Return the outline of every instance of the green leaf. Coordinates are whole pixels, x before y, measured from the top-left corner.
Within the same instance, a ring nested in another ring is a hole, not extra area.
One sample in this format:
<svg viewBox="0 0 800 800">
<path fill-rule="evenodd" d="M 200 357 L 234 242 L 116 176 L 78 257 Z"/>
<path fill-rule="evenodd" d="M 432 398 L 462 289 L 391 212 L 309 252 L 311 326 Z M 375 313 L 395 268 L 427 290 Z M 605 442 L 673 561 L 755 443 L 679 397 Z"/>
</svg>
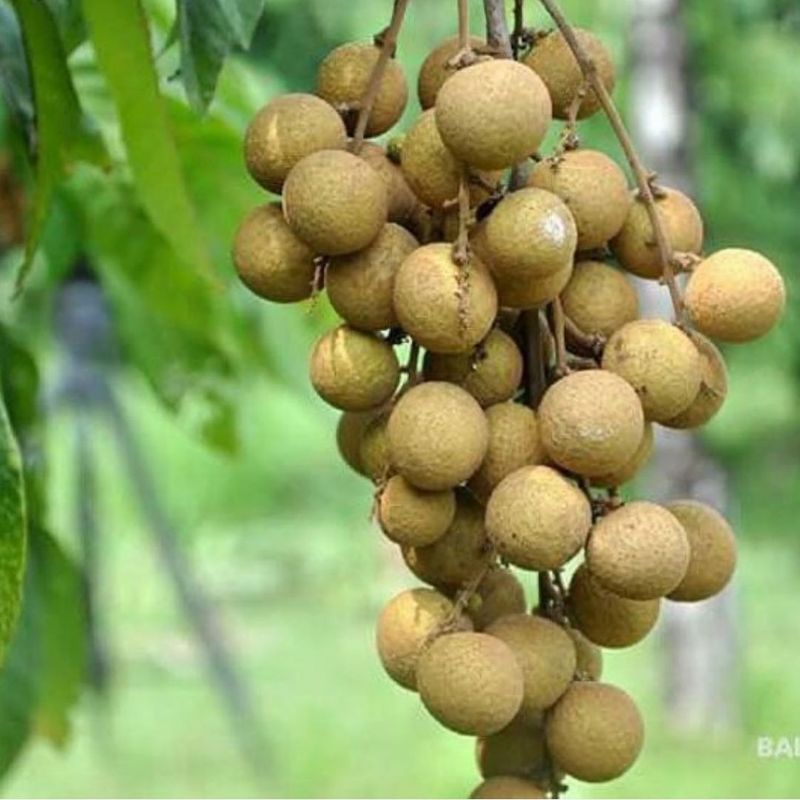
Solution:
<svg viewBox="0 0 800 800">
<path fill-rule="evenodd" d="M 0 8 L 0 85 L 7 104 L 20 128 L 26 133 L 27 140 L 31 142 L 34 125 L 34 107 L 32 93 L 20 28 L 16 16 L 10 7 L 4 4 Z"/>
<path fill-rule="evenodd" d="M 80 0 L 43 0 L 49 9 L 56 22 L 65 50 L 70 53 L 81 43 L 86 39 L 85 25 L 82 17 Z"/>
<path fill-rule="evenodd" d="M 184 263 L 191 264 L 203 271 L 209 271 L 208 253 L 187 192 L 163 99 L 159 93 L 157 77 L 153 63 L 148 27 L 139 0 L 83 0 L 84 13 L 100 67 L 104 72 L 116 104 L 124 140 L 139 197 L 151 220 Z"/>
<path fill-rule="evenodd" d="M 266 0 L 218 0 L 220 6 L 224 12 L 233 31 L 237 44 L 245 50 L 249 45 L 258 23 L 264 11 Z"/>
</svg>

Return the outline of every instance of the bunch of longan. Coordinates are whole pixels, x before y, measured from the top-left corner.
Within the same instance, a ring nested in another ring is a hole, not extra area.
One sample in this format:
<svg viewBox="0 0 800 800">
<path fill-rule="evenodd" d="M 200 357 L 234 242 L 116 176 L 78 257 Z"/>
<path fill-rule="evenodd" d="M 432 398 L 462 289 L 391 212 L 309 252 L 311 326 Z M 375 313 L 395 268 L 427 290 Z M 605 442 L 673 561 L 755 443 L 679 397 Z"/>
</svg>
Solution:
<svg viewBox="0 0 800 800">
<path fill-rule="evenodd" d="M 664 265 L 647 205 L 611 157 L 578 145 L 575 125 L 601 108 L 561 32 L 538 36 L 520 61 L 499 58 L 479 39 L 445 41 L 426 58 L 418 77 L 419 115 L 404 136 L 384 145 L 352 136 L 360 119 L 368 137 L 384 135 L 397 123 L 407 104 L 406 75 L 394 57 L 380 65 L 381 45 L 351 42 L 332 51 L 319 66 L 316 93 L 283 95 L 261 108 L 247 131 L 244 157 L 252 178 L 281 199 L 253 210 L 237 232 L 232 257 L 241 280 L 255 293 L 273 302 L 299 302 L 324 290 L 343 323 L 320 338 L 311 355 L 310 380 L 322 399 L 343 412 L 336 432 L 342 458 L 376 485 L 375 517 L 423 587 L 409 588 L 389 601 L 378 619 L 376 648 L 390 678 L 414 692 L 442 726 L 477 738 L 476 759 L 483 780 L 472 797 L 546 797 L 568 776 L 587 781 L 610 781 L 631 767 L 643 744 L 643 722 L 634 702 L 623 690 L 601 682 L 602 647 L 623 648 L 641 641 L 655 625 L 662 600 L 699 601 L 718 593 L 730 580 L 736 561 L 734 535 L 720 513 L 698 502 L 623 502 L 617 490 L 645 465 L 653 447 L 653 425 L 694 430 L 717 414 L 728 390 L 724 359 L 712 340 L 741 343 L 766 334 L 779 320 L 785 301 L 782 278 L 767 258 L 748 250 L 727 249 L 703 257 L 703 221 L 693 202 L 679 190 L 654 186 L 654 203 L 675 267 L 685 281 L 685 316 L 678 323 L 640 318 L 636 293 L 626 274 L 658 280 Z M 576 32 L 609 93 L 614 85 L 614 65 L 604 45 L 589 31 Z M 513 568 L 538 573 L 539 601 L 532 611 Z M 555 117 L 569 129 L 548 157 L 538 151 Z M 396 350 L 409 344 L 409 360 L 401 367 Z M 580 555 L 582 561 L 567 579 L 562 573 Z M 537 371 L 546 383 L 536 396 Z M 367 104 L 371 79 L 379 88 Z"/>
</svg>

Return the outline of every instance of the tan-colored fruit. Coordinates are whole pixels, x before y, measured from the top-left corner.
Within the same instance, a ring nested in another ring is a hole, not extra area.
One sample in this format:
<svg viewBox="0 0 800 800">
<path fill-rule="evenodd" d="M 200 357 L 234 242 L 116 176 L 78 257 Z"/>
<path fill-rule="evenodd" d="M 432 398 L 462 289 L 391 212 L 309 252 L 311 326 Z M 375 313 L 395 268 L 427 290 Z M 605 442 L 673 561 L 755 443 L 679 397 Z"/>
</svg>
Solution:
<svg viewBox="0 0 800 800">
<path fill-rule="evenodd" d="M 584 85 L 583 74 L 568 44 L 560 32 L 554 31 L 536 42 L 534 47 L 523 61 L 537 73 L 546 85 L 552 101 L 554 116 L 559 119 L 567 119 L 571 105 Z M 575 32 L 579 43 L 595 64 L 603 84 L 609 92 L 613 91 L 616 78 L 614 64 L 606 47 L 592 32 L 577 28 Z M 577 114 L 577 119 L 583 119 L 592 115 L 601 107 L 595 92 L 589 89 L 580 104 Z"/>
<path fill-rule="evenodd" d="M 315 268 L 314 255 L 307 245 L 296 236 L 285 222 L 279 204 L 266 204 L 258 207 L 249 213 L 238 228 L 233 245 L 232 256 L 237 273 L 244 284 L 257 295 L 271 301 L 284 303 L 301 301 L 311 295 Z"/>
<path fill-rule="evenodd" d="M 560 568 L 577 553 L 584 543 L 591 524 L 591 509 L 585 496 L 554 469 L 543 466 L 526 466 L 515 471 L 502 480 L 492 493 L 486 508 L 486 522 L 488 535 L 502 556 L 511 563 L 526 569 L 543 570 Z"/>
<path fill-rule="evenodd" d="M 377 172 L 363 160 L 345 151 L 322 150 L 305 157 L 292 168 L 284 184 L 283 193 L 283 211 L 290 228 L 318 254 L 339 255 L 362 249 L 372 242 L 380 232 L 387 219 L 387 194 L 383 180 Z"/>
<path fill-rule="evenodd" d="M 622 468 L 634 458 L 644 436 L 644 414 L 637 394 L 627 382 L 613 373 L 603 370 L 587 370 L 573 373 L 557 381 L 546 392 L 538 408 L 539 429 L 543 446 L 552 461 L 569 471 L 588 477 L 605 474 Z"/>
<path fill-rule="evenodd" d="M 575 253 L 577 237 L 575 223 L 570 211 L 561 199 L 552 193 L 536 188 L 524 188 L 506 196 L 493 211 L 486 225 L 486 244 L 488 252 L 488 264 L 493 274 L 501 281 L 516 281 L 546 278 L 560 271 L 571 262 Z"/>
<path fill-rule="evenodd" d="M 534 799 L 547 797 L 546 793 L 533 781 L 525 778 L 514 776 L 496 776 L 485 780 L 471 792 L 470 798 L 492 798 L 517 799 L 530 798 Z"/>
<path fill-rule="evenodd" d="M 615 594 L 634 600 L 650 600 L 665 596 L 681 582 L 688 568 L 690 551 L 688 538 L 685 530 L 672 514 L 663 507 L 650 502 L 640 501 L 629 503 L 603 517 L 595 525 L 587 542 L 587 565 L 595 579 Z"/>
<path fill-rule="evenodd" d="M 631 460 L 618 470 L 591 478 L 592 485 L 607 488 L 616 488 L 632 480 L 647 462 L 652 454 L 654 446 L 654 436 L 652 423 L 646 421 L 642 440 L 638 448 Z"/>
<path fill-rule="evenodd" d="M 536 165 L 529 176 L 527 185 L 549 191 L 560 197 L 567 205 L 575 221 L 577 232 L 577 249 L 585 251 L 601 247 L 618 234 L 627 216 L 632 200 L 625 174 L 615 162 L 600 151 L 579 149 L 566 152 L 558 157 L 545 160 Z"/>
<path fill-rule="evenodd" d="M 590 682 L 575 682 L 549 713 L 546 723 L 546 740 L 549 751 L 555 762 L 569 774 L 578 779 L 589 782 L 601 782 L 611 780 L 625 773 L 636 760 L 642 748 L 644 737 L 644 727 L 640 712 L 631 697 L 619 688 L 606 684 Z"/>
<path fill-rule="evenodd" d="M 388 204 L 388 220 L 405 226 L 410 226 L 419 204 L 416 197 L 407 183 L 399 165 L 392 161 L 380 145 L 368 141 L 363 143 L 358 155 L 378 172 L 386 185 Z"/>
<path fill-rule="evenodd" d="M 423 364 L 423 372 L 426 379 L 455 383 L 465 389 L 485 408 L 512 398 L 519 388 L 523 369 L 522 356 L 514 340 L 501 330 L 496 329 L 491 331 L 475 353 L 445 355 L 427 352 Z"/>
<path fill-rule="evenodd" d="M 396 543 L 419 547 L 429 545 L 444 535 L 453 521 L 456 505 L 454 493 L 450 490 L 439 492 L 429 492 L 417 489 L 411 485 L 400 476 L 393 476 L 386 484 L 380 496 L 378 507 L 379 520 L 384 533 Z"/>
<path fill-rule="evenodd" d="M 679 429 L 692 429 L 706 424 L 721 408 L 727 395 L 728 382 L 727 377 L 727 369 L 723 356 L 714 344 L 703 335 L 694 331 L 687 331 L 687 334 L 697 348 L 700 355 L 702 374 L 700 390 L 690 405 L 677 416 L 662 423 L 667 427 Z"/>
<path fill-rule="evenodd" d="M 466 266 L 460 267 L 453 262 L 451 245 L 443 243 L 434 243 L 417 248 L 401 265 L 395 278 L 394 299 L 395 311 L 404 330 L 426 349 L 439 353 L 468 353 L 489 333 L 497 311 L 497 294 L 489 272 L 474 255 Z"/>
<path fill-rule="evenodd" d="M 577 629 L 569 626 L 565 630 L 572 640 L 576 651 L 576 674 L 580 679 L 598 681 L 602 677 L 603 663 L 602 650 Z"/>
<path fill-rule="evenodd" d="M 568 608 L 577 627 L 589 640 L 602 647 L 621 648 L 633 645 L 645 638 L 657 621 L 661 603 L 660 599 L 644 601 L 626 599 L 607 590 L 594 578 L 584 563 L 575 571 L 570 582 L 568 597 Z"/>
<path fill-rule="evenodd" d="M 441 138 L 435 120 L 435 113 L 432 109 L 423 113 L 409 130 L 404 140 L 401 159 L 402 170 L 408 184 L 420 201 L 432 208 L 440 209 L 457 198 L 464 167 L 447 148 Z M 483 172 L 478 174 L 478 181 L 470 181 L 470 202 L 474 207 L 491 194 L 484 185 L 496 185 L 502 173 Z"/>
<path fill-rule="evenodd" d="M 598 335 L 607 338 L 626 323 L 634 321 L 638 317 L 639 305 L 636 290 L 622 272 L 606 264 L 596 261 L 582 261 L 575 264 L 570 280 L 561 295 L 564 312 L 577 326 L 586 335 Z"/>
<path fill-rule="evenodd" d="M 611 242 L 611 248 L 623 268 L 642 278 L 657 279 L 662 276 L 662 266 L 654 232 L 645 204 L 638 199 L 631 206 L 624 224 L 618 235 Z M 662 189 L 663 193 L 656 197 L 656 208 L 668 243 L 673 251 L 680 253 L 699 253 L 702 248 L 704 233 L 703 220 L 693 202 L 682 192 L 672 189 Z"/>
<path fill-rule="evenodd" d="M 362 439 L 365 430 L 375 416 L 375 411 L 365 412 L 342 412 L 337 425 L 336 436 L 337 446 L 342 459 L 357 473 L 366 476 L 366 472 L 360 455 Z"/>
<path fill-rule="evenodd" d="M 395 277 L 400 265 L 418 246 L 417 240 L 405 228 L 393 223 L 387 223 L 373 242 L 364 249 L 357 252 L 332 258 L 326 272 L 325 285 L 332 305 L 339 315 L 352 327 L 366 331 L 377 331 L 397 325 L 397 318 L 394 311 L 393 294 Z"/>
<path fill-rule="evenodd" d="M 460 52 L 460 45 L 458 37 L 450 37 L 441 43 L 427 55 L 420 69 L 418 76 L 417 91 L 420 104 L 423 109 L 428 109 L 434 106 L 439 91 L 444 82 L 456 72 L 456 67 L 449 65 L 450 60 Z M 474 50 L 485 46 L 485 42 L 477 37 L 471 36 L 470 45 Z"/>
<path fill-rule="evenodd" d="M 392 464 L 401 475 L 418 488 L 436 490 L 451 488 L 468 479 L 481 464 L 488 446 L 489 430 L 485 414 L 472 396 L 455 385 L 443 382 L 426 382 L 412 388 L 401 397 L 391 414 L 388 431 Z"/>
<path fill-rule="evenodd" d="M 252 177 L 261 185 L 272 192 L 280 193 L 284 182 L 291 168 L 304 157 L 319 150 L 342 149 L 346 143 L 346 132 L 341 117 L 330 105 L 314 95 L 295 93 L 277 97 L 259 110 L 248 127 L 245 138 L 244 149 L 246 166 Z"/>
<path fill-rule="evenodd" d="M 670 502 L 666 507 L 679 521 L 687 533 L 691 552 L 688 568 L 682 581 L 668 596 L 671 600 L 684 601 L 694 601 L 703 600 L 719 593 L 729 582 L 735 569 L 737 559 L 735 538 L 731 527 L 722 515 L 710 506 L 690 499 Z"/>
<path fill-rule="evenodd" d="M 468 486 L 482 502 L 487 502 L 493 490 L 505 477 L 523 466 L 542 463 L 545 456 L 536 415 L 529 407 L 511 401 L 490 406 L 486 411 L 489 427 L 489 444 L 486 455 L 480 467 L 470 480 Z"/>
<path fill-rule="evenodd" d="M 547 766 L 544 740 L 543 719 L 537 720 L 536 724 L 523 723 L 518 716 L 506 728 L 491 736 L 479 738 L 476 742 L 476 760 L 479 771 L 483 778 L 490 778 L 498 776 L 514 776 L 532 778 L 543 777 Z"/>
<path fill-rule="evenodd" d="M 444 726 L 458 733 L 479 736 L 488 736 L 506 727 L 515 716 L 522 702 L 523 690 L 522 672 L 511 650 L 500 640 L 487 634 L 466 632 L 445 635 L 438 638 L 424 651 L 417 665 L 417 686 L 423 703 L 431 714 Z"/>
<path fill-rule="evenodd" d="M 474 608 L 469 611 L 476 630 L 483 630 L 501 617 L 511 614 L 523 613 L 527 608 L 524 587 L 512 572 L 507 568 L 499 566 L 494 566 L 487 573 L 477 588 L 477 594 L 478 602 Z"/>
<path fill-rule="evenodd" d="M 311 356 L 310 373 L 311 381 L 318 394 L 331 405 L 344 411 L 364 411 L 378 407 L 392 396 L 399 381 L 399 365 L 393 349 L 387 342 L 372 334 L 364 333 L 345 326 L 341 326 L 321 336 L 315 345 Z"/>
<path fill-rule="evenodd" d="M 421 580 L 434 586 L 450 590 L 458 589 L 474 578 L 486 567 L 488 555 L 483 509 L 465 490 L 457 490 L 456 495 L 456 506 L 453 520 L 446 532 L 433 543 L 424 547 L 402 547 L 402 553 L 405 561 L 411 571 Z"/>
<path fill-rule="evenodd" d="M 726 342 L 746 342 L 763 336 L 775 326 L 783 313 L 786 297 L 785 286 L 779 271 L 767 258 L 753 251 L 732 248 L 718 251 L 701 262 L 694 270 L 687 285 L 685 297 L 686 308 L 694 325 L 707 336 Z"/>
<path fill-rule="evenodd" d="M 455 609 L 452 602 L 435 590 L 423 587 L 403 591 L 390 600 L 382 610 L 377 622 L 376 641 L 379 657 L 384 668 L 391 678 L 404 688 L 416 690 L 416 669 L 421 653 L 433 639 L 453 618 Z M 463 630 L 469 630 L 472 624 L 463 614 L 456 624 Z"/>
<path fill-rule="evenodd" d="M 379 483 L 387 477 L 390 467 L 389 449 L 387 431 L 390 410 L 384 410 L 373 414 L 362 432 L 358 456 L 362 467 L 363 474 L 374 482 Z"/>
<path fill-rule="evenodd" d="M 318 70 L 316 93 L 339 111 L 355 112 L 364 97 L 372 72 L 380 54 L 380 48 L 370 43 L 355 43 L 343 44 L 330 52 L 321 63 Z M 366 129 L 366 136 L 377 136 L 389 130 L 398 121 L 404 110 L 408 99 L 408 90 L 403 69 L 396 60 L 390 59 L 387 63 L 374 104 L 369 117 Z M 346 113 L 345 118 L 352 133 L 356 123 L 357 113 Z"/>
<path fill-rule="evenodd" d="M 501 618 L 488 627 L 486 632 L 502 640 L 509 646 L 522 669 L 524 684 L 523 699 L 518 718 L 527 722 L 536 722 L 543 710 L 550 707 L 563 693 L 572 681 L 576 667 L 576 651 L 571 639 L 560 626 L 545 618 L 526 614 L 517 614 Z"/>
<path fill-rule="evenodd" d="M 518 309 L 531 309 L 540 307 L 550 302 L 557 297 L 567 284 L 573 271 L 573 266 L 571 261 L 561 270 L 546 278 L 536 279 L 527 278 L 515 280 L 495 279 L 500 305 Z"/>
<path fill-rule="evenodd" d="M 479 169 L 503 169 L 525 159 L 536 151 L 544 138 L 551 120 L 551 103 L 546 87 L 536 75 L 517 62 L 503 59 L 482 62 L 457 72 L 440 88 L 435 106 L 436 122 L 441 136 L 447 146 L 459 160 Z"/>
<path fill-rule="evenodd" d="M 657 422 L 666 421 L 686 410 L 696 397 L 700 389 L 702 377 L 702 362 L 697 349 L 688 336 L 675 326 L 658 319 L 641 319 L 627 324 L 615 332 L 607 342 L 602 359 L 602 367 L 624 378 L 638 394 L 647 419 Z"/>
</svg>

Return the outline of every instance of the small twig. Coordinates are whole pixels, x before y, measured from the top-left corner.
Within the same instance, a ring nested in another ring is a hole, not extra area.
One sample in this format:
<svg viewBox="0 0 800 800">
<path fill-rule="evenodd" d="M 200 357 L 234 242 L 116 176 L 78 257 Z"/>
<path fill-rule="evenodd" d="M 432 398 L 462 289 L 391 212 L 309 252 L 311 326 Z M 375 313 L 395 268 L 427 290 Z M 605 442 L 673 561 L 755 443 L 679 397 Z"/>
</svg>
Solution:
<svg viewBox="0 0 800 800">
<path fill-rule="evenodd" d="M 469 25 L 469 0 L 458 0 L 458 32 L 459 50 L 455 55 L 448 60 L 448 66 L 457 69 L 463 68 L 472 64 L 478 59 L 472 47 L 471 43 Z"/>
<path fill-rule="evenodd" d="M 483 0 L 486 21 L 487 43 L 497 57 L 511 59 L 513 54 L 505 13 L 505 8 L 503 0 Z"/>
<path fill-rule="evenodd" d="M 532 310 L 526 310 L 521 313 L 521 320 L 525 377 L 525 392 L 527 403 L 531 408 L 537 408 L 547 387 L 545 371 L 544 340 L 540 323 L 538 310 Z"/>
<path fill-rule="evenodd" d="M 595 358 L 601 358 L 607 340 L 599 334 L 588 334 L 581 329 L 570 317 L 565 314 L 564 318 L 566 334 L 571 343 L 591 354 Z"/>
<path fill-rule="evenodd" d="M 453 260 L 460 267 L 466 266 L 469 261 L 469 254 L 470 199 L 469 192 L 469 179 L 466 165 L 462 165 L 457 201 L 458 209 L 458 231 L 456 239 L 453 245 Z"/>
<path fill-rule="evenodd" d="M 513 57 L 514 61 L 519 59 L 525 34 L 524 25 L 524 0 L 514 0 L 514 9 L 513 7 L 514 23 L 513 31 L 511 34 L 511 44 Z"/>
<path fill-rule="evenodd" d="M 550 306 L 552 316 L 553 330 L 556 347 L 556 374 L 560 377 L 568 375 L 570 371 L 568 364 L 567 352 L 565 334 L 565 317 L 562 304 L 560 297 L 556 297 L 552 302 Z"/>
</svg>

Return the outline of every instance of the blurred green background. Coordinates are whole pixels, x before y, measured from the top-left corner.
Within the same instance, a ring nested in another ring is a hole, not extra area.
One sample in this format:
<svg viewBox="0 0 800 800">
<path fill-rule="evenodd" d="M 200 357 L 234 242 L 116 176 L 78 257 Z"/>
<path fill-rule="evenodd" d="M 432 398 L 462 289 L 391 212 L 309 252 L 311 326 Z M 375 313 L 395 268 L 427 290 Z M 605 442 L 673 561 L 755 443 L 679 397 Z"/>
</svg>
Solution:
<svg viewBox="0 0 800 800">
<path fill-rule="evenodd" d="M 334 441 L 336 414 L 314 396 L 306 378 L 306 358 L 315 336 L 334 319 L 323 302 L 313 308 L 264 305 L 232 282 L 227 250 L 238 220 L 263 196 L 245 174 L 240 155 L 243 130 L 256 108 L 280 92 L 312 90 L 316 65 L 328 50 L 346 40 L 368 38 L 388 21 L 390 0 L 269 0 L 250 53 L 233 56 L 222 73 L 217 96 L 204 119 L 189 110 L 172 76 L 177 64 L 170 48 L 157 61 L 189 190 L 210 246 L 218 285 L 197 307 L 193 287 L 171 277 L 177 265 L 136 203 L 125 164 L 117 118 L 88 44 L 69 56 L 83 107 L 96 119 L 116 165 L 110 174 L 79 167 L 61 194 L 26 294 L 3 313 L 41 359 L 46 387 L 53 389 L 66 366 L 51 330 L 55 290 L 77 252 L 86 246 L 110 300 L 122 356 L 113 379 L 171 519 L 207 591 L 266 730 L 262 778 L 255 778 L 243 759 L 198 647 L 175 603 L 170 583 L 153 548 L 120 456 L 102 419 L 94 420 L 92 446 L 98 464 L 97 511 L 101 536 L 101 616 L 113 669 L 107 695 L 84 694 L 72 718 L 71 740 L 60 749 L 41 739 L 30 743 L 4 786 L 7 795 L 36 797 L 135 796 L 464 797 L 477 782 L 471 740 L 448 733 L 427 716 L 416 698 L 385 678 L 373 649 L 373 626 L 383 602 L 411 582 L 402 564 L 368 519 L 372 488 L 340 464 Z M 800 10 L 792 0 L 731 0 L 723 4 L 686 0 L 682 14 L 691 52 L 693 154 L 699 203 L 708 224 L 708 249 L 723 244 L 761 249 L 779 264 L 790 287 L 786 320 L 768 339 L 728 352 L 732 389 L 725 407 L 706 432 L 705 443 L 731 475 L 733 517 L 742 547 L 737 590 L 740 725 L 724 732 L 685 734 L 664 723 L 662 639 L 657 635 L 633 650 L 608 654 L 606 678 L 628 689 L 643 708 L 648 733 L 644 754 L 632 772 L 609 786 L 571 788 L 570 796 L 787 797 L 800 795 L 800 759 L 757 759 L 757 736 L 800 736 L 800 701 L 798 592 L 800 588 L 800 412 L 800 320 L 794 303 L 800 247 Z M 75 467 L 73 412 L 53 408 L 44 446 L 50 466 L 50 526 L 69 552 L 77 548 L 76 502 L 82 487 Z M 456 30 L 455 1 L 412 0 L 398 55 L 411 81 L 430 47 Z M 617 95 L 625 108 L 628 26 L 634 1 L 563 2 L 574 23 L 597 30 L 614 50 L 622 78 Z M 175 9 L 168 1 L 147 3 L 157 53 L 168 36 Z M 584 125 L 584 142 L 620 156 L 602 119 Z M 4 255 L 1 291 L 7 297 L 18 253 Z M 527 3 L 529 25 L 548 25 L 537 3 Z M 196 434 L 200 428 L 232 446 L 212 448 Z M 473 28 L 482 31 L 479 3 L 474 3 Z M 413 98 L 402 124 L 419 112 Z M 232 418 L 238 423 L 238 446 L 233 448 Z"/>
</svg>

